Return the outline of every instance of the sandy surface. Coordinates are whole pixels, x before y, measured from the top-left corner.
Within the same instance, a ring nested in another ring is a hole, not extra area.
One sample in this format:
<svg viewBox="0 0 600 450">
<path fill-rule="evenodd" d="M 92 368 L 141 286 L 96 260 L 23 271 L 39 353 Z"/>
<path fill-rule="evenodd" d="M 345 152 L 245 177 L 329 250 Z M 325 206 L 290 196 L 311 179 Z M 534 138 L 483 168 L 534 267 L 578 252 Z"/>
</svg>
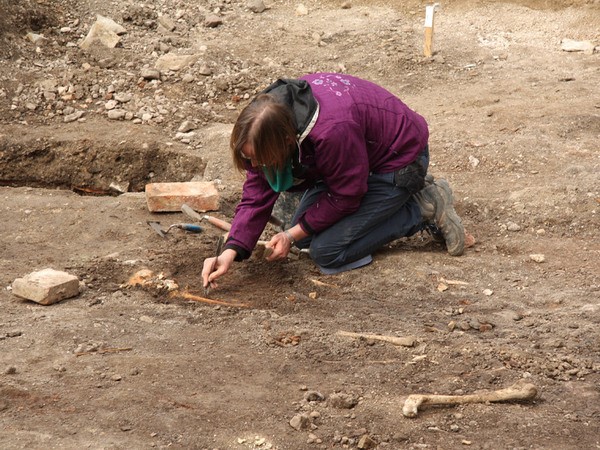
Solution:
<svg viewBox="0 0 600 450">
<path fill-rule="evenodd" d="M 245 1 L 155 1 L 148 5 L 106 1 L 0 2 L 0 174 L 0 448 L 186 449 L 600 449 L 600 150 L 600 53 L 562 51 L 563 38 L 600 44 L 599 2 L 446 2 L 435 15 L 434 57 L 422 57 L 424 2 L 312 1 L 272 1 L 263 12 L 252 12 Z M 310 71 L 344 71 L 382 84 L 427 118 L 431 129 L 432 174 L 452 182 L 458 211 L 477 243 L 456 259 L 424 235 L 395 242 L 375 254 L 373 263 L 359 271 L 324 277 L 305 256 L 274 264 L 255 257 L 238 265 L 210 296 L 234 306 L 208 304 L 184 298 L 182 292 L 203 295 L 200 274 L 203 259 L 213 254 L 219 231 L 207 225 L 199 236 L 175 230 L 164 240 L 147 227 L 148 219 L 168 224 L 187 220 L 183 214 L 150 214 L 143 193 L 146 182 L 204 180 L 217 182 L 223 201 L 217 216 L 230 220 L 243 180 L 231 170 L 227 141 L 235 116 L 253 95 L 278 77 L 294 77 Z M 467 394 L 504 388 L 518 381 L 534 384 L 539 392 L 534 401 L 421 408 L 414 420 L 402 416 L 403 399 L 414 393 Z M 45 268 L 67 271 L 81 279 L 81 295 L 50 306 L 41 306 L 14 296 L 9 288 L 15 279 Z M 112 18 L 128 30 L 115 49 L 93 46 L 87 53 L 78 47 L 98 15 Z M 142 75 L 168 53 L 195 56 L 192 65 L 162 73 L 160 82 Z M 412 347 L 344 336 L 340 331 L 412 338 Z M 155 274 L 146 286 L 128 286 L 129 277 L 144 268 Z M 184 121 L 194 122 L 192 134 L 177 134 Z M 24 37 L 30 31 L 46 37 L 35 44 Z M 204 24 L 214 14 L 223 22 L 212 29 Z M 108 112 L 123 109 L 124 119 L 109 119 Z M 168 293 L 169 279 L 179 287 L 175 295 Z"/>
</svg>

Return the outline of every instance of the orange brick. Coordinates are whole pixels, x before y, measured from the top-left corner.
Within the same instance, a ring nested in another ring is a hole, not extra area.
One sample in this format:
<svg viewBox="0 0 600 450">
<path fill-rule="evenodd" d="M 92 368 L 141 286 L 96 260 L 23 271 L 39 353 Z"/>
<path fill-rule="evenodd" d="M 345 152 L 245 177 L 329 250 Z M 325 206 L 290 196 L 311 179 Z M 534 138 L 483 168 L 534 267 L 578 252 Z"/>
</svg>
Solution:
<svg viewBox="0 0 600 450">
<path fill-rule="evenodd" d="M 172 212 L 181 211 L 181 207 L 184 203 L 188 205 L 196 211 L 213 211 L 219 209 L 220 201 L 220 196 L 213 182 L 173 182 L 169 183 L 155 183 L 147 184 L 145 188 L 146 198 L 148 209 L 152 212 Z"/>
</svg>

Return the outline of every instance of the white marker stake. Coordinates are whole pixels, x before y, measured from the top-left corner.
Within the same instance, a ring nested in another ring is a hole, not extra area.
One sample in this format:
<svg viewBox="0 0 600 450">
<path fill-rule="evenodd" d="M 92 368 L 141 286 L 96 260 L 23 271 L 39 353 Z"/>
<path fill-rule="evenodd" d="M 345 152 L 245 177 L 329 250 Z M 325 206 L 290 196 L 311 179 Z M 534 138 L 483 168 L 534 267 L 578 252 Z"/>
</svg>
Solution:
<svg viewBox="0 0 600 450">
<path fill-rule="evenodd" d="M 436 8 L 440 5 L 436 2 L 434 5 L 426 6 L 425 23 L 425 30 L 424 53 L 424 57 L 431 57 L 433 50 L 433 39 L 434 19 L 434 15 Z"/>
</svg>

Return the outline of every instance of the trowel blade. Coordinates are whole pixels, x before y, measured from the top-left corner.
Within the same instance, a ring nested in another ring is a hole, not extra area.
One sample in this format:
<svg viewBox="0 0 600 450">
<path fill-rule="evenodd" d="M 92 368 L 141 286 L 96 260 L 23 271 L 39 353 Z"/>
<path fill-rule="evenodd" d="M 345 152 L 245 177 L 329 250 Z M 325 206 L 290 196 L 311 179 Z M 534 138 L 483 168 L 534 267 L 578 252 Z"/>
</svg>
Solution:
<svg viewBox="0 0 600 450">
<path fill-rule="evenodd" d="M 153 230 L 162 237 L 165 238 L 166 238 L 166 234 L 165 233 L 162 229 L 159 222 L 153 221 L 147 221 L 148 225 L 150 225 Z"/>
</svg>

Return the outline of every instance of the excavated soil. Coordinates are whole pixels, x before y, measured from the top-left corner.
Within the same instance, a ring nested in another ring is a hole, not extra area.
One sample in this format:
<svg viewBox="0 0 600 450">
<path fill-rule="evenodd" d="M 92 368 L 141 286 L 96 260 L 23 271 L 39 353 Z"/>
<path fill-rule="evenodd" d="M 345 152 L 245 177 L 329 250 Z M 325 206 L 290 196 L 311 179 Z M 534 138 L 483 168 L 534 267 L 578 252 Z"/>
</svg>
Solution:
<svg viewBox="0 0 600 450">
<path fill-rule="evenodd" d="M 259 1 L 217 0 L 133 2 L 0 0 L 0 446 L 4 449 L 371 449 L 600 449 L 600 58 L 600 3 L 596 1 L 448 1 L 435 13 L 434 56 L 422 57 L 425 2 L 270 0 L 263 11 Z M 231 167 L 227 140 L 236 115 L 254 94 L 279 77 L 293 77 L 315 71 L 347 72 L 382 84 L 428 119 L 433 175 L 449 179 L 462 220 L 477 242 L 460 257 L 452 257 L 425 235 L 399 240 L 376 253 L 371 266 L 334 276 L 323 276 L 304 254 L 271 264 L 256 255 L 241 264 L 210 295 L 225 305 L 193 301 L 182 293 L 203 295 L 200 276 L 203 259 L 214 253 L 219 231 L 207 224 L 199 235 L 173 229 L 164 240 L 146 224 L 148 220 L 169 224 L 190 220 L 181 213 L 149 213 L 143 189 L 148 182 L 214 180 L 223 199 L 217 217 L 231 219 L 243 180 Z M 533 383 L 539 392 L 533 401 L 420 407 L 416 419 L 402 416 L 403 401 L 410 393 L 463 395 L 505 388 L 517 382 Z M 46 307 L 17 297 L 10 291 L 14 280 L 45 267 L 65 271 L 81 279 L 80 295 Z M 114 49 L 95 44 L 85 51 L 79 47 L 99 14 L 127 29 Z M 156 61 L 168 54 L 195 56 L 189 65 L 151 77 Z M 349 338 L 340 331 L 412 338 L 406 347 L 370 338 Z M 563 51 L 563 39 L 591 43 L 591 51 Z M 153 273 L 146 285 L 132 286 L 128 280 L 142 269 Z"/>
</svg>

